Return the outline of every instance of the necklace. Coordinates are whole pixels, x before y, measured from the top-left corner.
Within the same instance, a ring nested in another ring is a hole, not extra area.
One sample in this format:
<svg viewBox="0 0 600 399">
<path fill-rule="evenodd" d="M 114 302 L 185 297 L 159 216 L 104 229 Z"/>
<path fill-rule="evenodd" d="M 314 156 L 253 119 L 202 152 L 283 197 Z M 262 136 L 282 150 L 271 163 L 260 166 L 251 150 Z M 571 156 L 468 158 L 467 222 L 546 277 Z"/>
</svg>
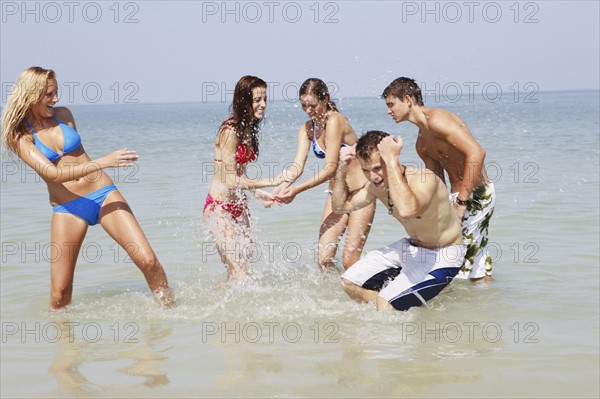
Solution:
<svg viewBox="0 0 600 399">
<path fill-rule="evenodd" d="M 391 200 L 389 190 L 389 188 L 387 193 L 388 205 L 388 214 L 391 215 L 393 214 L 393 209 L 394 205 Z"/>
</svg>

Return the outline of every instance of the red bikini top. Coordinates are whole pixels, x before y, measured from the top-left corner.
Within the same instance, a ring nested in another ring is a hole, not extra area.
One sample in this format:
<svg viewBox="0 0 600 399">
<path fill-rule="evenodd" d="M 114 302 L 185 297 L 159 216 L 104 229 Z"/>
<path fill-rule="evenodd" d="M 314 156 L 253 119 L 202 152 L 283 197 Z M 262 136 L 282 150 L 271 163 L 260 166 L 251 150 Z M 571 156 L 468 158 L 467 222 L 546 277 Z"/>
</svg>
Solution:
<svg viewBox="0 0 600 399">
<path fill-rule="evenodd" d="M 239 144 L 236 151 L 236 163 L 244 165 L 250 162 L 254 162 L 257 158 L 255 151 L 249 151 L 247 146 L 243 145 L 244 144 Z M 222 122 L 222 126 L 227 125 L 231 125 L 234 121 L 232 117 Z"/>
<path fill-rule="evenodd" d="M 245 146 L 241 144 L 237 146 L 236 157 L 236 162 L 239 164 L 245 164 L 256 160 L 256 153 L 255 151 L 249 152 L 246 146 Z"/>
</svg>

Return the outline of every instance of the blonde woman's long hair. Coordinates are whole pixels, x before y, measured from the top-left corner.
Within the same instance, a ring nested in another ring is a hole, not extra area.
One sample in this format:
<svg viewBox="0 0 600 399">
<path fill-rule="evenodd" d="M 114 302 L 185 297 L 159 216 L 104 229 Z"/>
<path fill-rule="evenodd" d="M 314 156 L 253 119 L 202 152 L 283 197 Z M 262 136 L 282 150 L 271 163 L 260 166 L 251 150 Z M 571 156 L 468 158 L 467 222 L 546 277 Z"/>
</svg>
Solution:
<svg viewBox="0 0 600 399">
<path fill-rule="evenodd" d="M 7 100 L 2 116 L 2 140 L 5 147 L 14 153 L 18 153 L 18 142 L 25 134 L 29 134 L 27 127 L 24 124 L 25 117 L 30 108 L 38 102 L 44 94 L 49 80 L 56 80 L 56 73 L 52 70 L 46 69 L 39 67 L 30 67 L 23 71 L 19 76 Z"/>
</svg>

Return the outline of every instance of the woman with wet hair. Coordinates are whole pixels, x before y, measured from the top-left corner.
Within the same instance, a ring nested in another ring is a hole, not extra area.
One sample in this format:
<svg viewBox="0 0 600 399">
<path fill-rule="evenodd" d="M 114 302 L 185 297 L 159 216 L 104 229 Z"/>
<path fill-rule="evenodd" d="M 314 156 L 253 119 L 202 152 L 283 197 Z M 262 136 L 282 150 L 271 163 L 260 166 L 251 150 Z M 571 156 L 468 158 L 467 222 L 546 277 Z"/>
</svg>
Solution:
<svg viewBox="0 0 600 399">
<path fill-rule="evenodd" d="M 259 135 L 260 125 L 267 105 L 266 82 L 256 76 L 243 76 L 237 83 L 230 109 L 231 117 L 222 123 L 217 133 L 214 150 L 214 174 L 204 207 L 204 217 L 221 258 L 228 271 L 228 280 L 240 280 L 253 274 L 250 256 L 253 243 L 246 191 L 251 191 L 268 208 L 273 202 L 273 196 L 259 189 L 280 184 L 284 181 L 284 173 L 278 176 L 253 179 L 247 177 L 245 173 L 247 164 L 257 160 L 259 152 Z"/>
<path fill-rule="evenodd" d="M 372 223 L 375 211 L 375 204 L 356 211 L 343 214 L 333 213 L 331 201 L 332 179 L 335 176 L 338 164 L 340 147 L 356 145 L 357 136 L 348 120 L 337 108 L 336 104 L 331 100 L 327 86 L 321 79 L 309 78 L 300 86 L 299 95 L 303 111 L 308 115 L 309 119 L 300 126 L 297 137 L 297 145 L 294 163 L 297 175 L 295 181 L 302 173 L 307 162 L 308 153 L 312 150 L 317 158 L 325 160 L 325 165 L 313 178 L 296 185 L 286 182 L 281 184 L 274 192 L 277 201 L 288 204 L 300 193 L 329 181 L 329 188 L 326 192 L 325 204 L 321 219 L 318 247 L 318 263 L 321 268 L 330 269 L 336 267 L 334 260 L 341 237 L 346 233 L 346 238 L 342 256 L 342 265 L 346 270 L 359 259 Z M 357 161 L 349 166 L 346 182 L 351 191 L 363 187 L 367 182 Z"/>
</svg>

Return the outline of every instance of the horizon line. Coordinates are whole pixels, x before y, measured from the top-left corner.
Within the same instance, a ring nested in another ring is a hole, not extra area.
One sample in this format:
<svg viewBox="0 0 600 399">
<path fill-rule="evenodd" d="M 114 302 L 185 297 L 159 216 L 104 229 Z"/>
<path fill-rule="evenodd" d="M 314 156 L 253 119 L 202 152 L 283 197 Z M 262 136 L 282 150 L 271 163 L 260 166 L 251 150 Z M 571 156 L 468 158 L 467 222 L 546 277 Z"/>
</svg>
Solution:
<svg viewBox="0 0 600 399">
<path fill-rule="evenodd" d="M 84 102 L 77 102 L 64 105 L 60 105 L 60 100 L 57 106 L 96 106 L 139 105 L 150 105 L 201 104 L 206 104 L 231 103 L 231 101 L 224 102 L 219 100 L 213 101 L 191 100 L 193 101 L 158 101 L 142 102 L 144 101 L 126 103 L 120 102 L 116 103 L 112 102 L 100 102 L 96 103 Z M 557 93 L 598 91 L 600 95 L 600 86 L 599 88 L 585 89 L 562 89 L 537 91 L 537 93 Z M 380 99 L 380 96 L 346 96 L 335 99 L 338 101 L 342 101 L 348 99 Z M 285 102 L 292 104 L 300 100 L 295 100 L 291 102 L 283 98 L 279 99 L 273 100 L 268 100 L 268 102 L 278 103 Z M 501 94 L 513 94 L 517 93 L 521 94 L 530 94 L 533 92 L 527 91 L 521 91 L 517 92 L 511 91 L 502 91 Z M 2 110 L 7 102 L 3 102 L 0 107 Z M 481 98 L 482 94 L 476 94 L 475 98 Z M 424 97 L 424 101 L 429 96 L 425 92 Z M 450 103 L 448 103 L 453 105 L 461 102 L 459 101 Z"/>
</svg>

